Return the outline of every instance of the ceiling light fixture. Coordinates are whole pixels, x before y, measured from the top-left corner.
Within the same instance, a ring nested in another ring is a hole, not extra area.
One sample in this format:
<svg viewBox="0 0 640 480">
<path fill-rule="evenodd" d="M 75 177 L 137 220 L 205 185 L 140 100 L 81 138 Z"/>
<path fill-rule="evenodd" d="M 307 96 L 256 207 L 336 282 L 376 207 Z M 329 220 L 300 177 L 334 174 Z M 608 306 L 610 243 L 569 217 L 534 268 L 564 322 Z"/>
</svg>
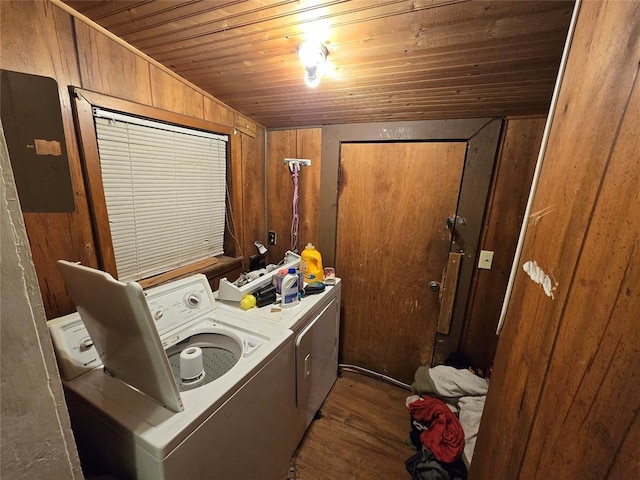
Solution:
<svg viewBox="0 0 640 480">
<path fill-rule="evenodd" d="M 320 78 L 323 73 L 323 67 L 326 61 L 329 52 L 325 45 L 319 42 L 305 41 L 298 46 L 298 56 L 305 69 L 304 80 L 307 86 L 312 87 L 316 87 L 320 82 Z"/>
</svg>

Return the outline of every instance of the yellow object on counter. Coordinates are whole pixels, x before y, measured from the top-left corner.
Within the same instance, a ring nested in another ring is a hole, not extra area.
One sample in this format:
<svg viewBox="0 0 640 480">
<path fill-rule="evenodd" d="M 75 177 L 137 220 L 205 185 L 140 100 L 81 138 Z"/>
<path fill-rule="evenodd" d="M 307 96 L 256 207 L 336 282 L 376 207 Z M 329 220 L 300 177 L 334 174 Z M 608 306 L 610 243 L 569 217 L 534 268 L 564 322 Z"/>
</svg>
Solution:
<svg viewBox="0 0 640 480">
<path fill-rule="evenodd" d="M 307 245 L 301 254 L 300 269 L 303 274 L 304 282 L 308 283 L 313 282 L 323 282 L 323 273 L 322 258 L 320 253 L 313 244 L 309 243 Z"/>
<path fill-rule="evenodd" d="M 242 309 L 247 310 L 253 308 L 256 304 L 256 299 L 254 295 L 248 294 L 243 297 L 240 303 Z"/>
</svg>

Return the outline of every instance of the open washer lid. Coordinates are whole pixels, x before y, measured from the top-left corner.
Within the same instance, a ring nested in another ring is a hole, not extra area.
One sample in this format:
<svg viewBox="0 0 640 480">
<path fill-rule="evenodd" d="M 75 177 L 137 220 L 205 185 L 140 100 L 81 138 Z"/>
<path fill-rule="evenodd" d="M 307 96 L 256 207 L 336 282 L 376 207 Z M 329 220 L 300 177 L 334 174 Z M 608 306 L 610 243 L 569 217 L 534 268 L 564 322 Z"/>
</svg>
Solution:
<svg viewBox="0 0 640 480">
<path fill-rule="evenodd" d="M 135 282 L 126 284 L 116 280 L 107 273 L 60 259 L 58 265 L 68 290 L 103 363 L 106 372 L 139 390 L 174 412 L 179 412 L 184 409 L 181 398 L 143 291 L 139 284 Z"/>
</svg>

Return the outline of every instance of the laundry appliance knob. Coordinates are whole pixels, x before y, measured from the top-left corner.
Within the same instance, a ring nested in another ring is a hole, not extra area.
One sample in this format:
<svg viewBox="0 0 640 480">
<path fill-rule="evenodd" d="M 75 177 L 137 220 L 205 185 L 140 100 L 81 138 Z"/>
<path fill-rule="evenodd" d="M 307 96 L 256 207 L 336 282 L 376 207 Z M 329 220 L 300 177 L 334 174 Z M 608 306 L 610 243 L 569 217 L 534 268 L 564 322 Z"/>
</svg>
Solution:
<svg viewBox="0 0 640 480">
<path fill-rule="evenodd" d="M 194 293 L 190 293 L 192 294 L 188 294 L 186 298 L 186 305 L 192 308 L 195 308 L 199 306 L 201 300 L 199 296 Z"/>
<path fill-rule="evenodd" d="M 84 338 L 80 343 L 79 348 L 80 346 L 80 351 L 85 351 L 90 349 L 94 344 L 91 338 Z"/>
</svg>

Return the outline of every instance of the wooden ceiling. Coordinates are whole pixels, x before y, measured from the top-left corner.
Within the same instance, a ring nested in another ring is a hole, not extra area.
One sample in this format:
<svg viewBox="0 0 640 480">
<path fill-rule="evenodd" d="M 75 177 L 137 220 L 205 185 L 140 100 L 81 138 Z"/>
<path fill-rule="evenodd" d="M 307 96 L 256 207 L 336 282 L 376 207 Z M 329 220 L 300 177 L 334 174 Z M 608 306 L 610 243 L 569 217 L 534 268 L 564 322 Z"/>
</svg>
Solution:
<svg viewBox="0 0 640 480">
<path fill-rule="evenodd" d="M 546 114 L 548 109 L 574 2 L 568 1 L 362 0 L 175 0 L 105 0 L 99 1 L 68 0 L 64 2 L 211 94 L 269 129 L 330 124 Z M 330 68 L 318 87 L 312 89 L 303 84 L 303 69 L 295 53 L 302 39 L 319 26 L 323 29 L 323 40 L 329 52 Z"/>
</svg>

